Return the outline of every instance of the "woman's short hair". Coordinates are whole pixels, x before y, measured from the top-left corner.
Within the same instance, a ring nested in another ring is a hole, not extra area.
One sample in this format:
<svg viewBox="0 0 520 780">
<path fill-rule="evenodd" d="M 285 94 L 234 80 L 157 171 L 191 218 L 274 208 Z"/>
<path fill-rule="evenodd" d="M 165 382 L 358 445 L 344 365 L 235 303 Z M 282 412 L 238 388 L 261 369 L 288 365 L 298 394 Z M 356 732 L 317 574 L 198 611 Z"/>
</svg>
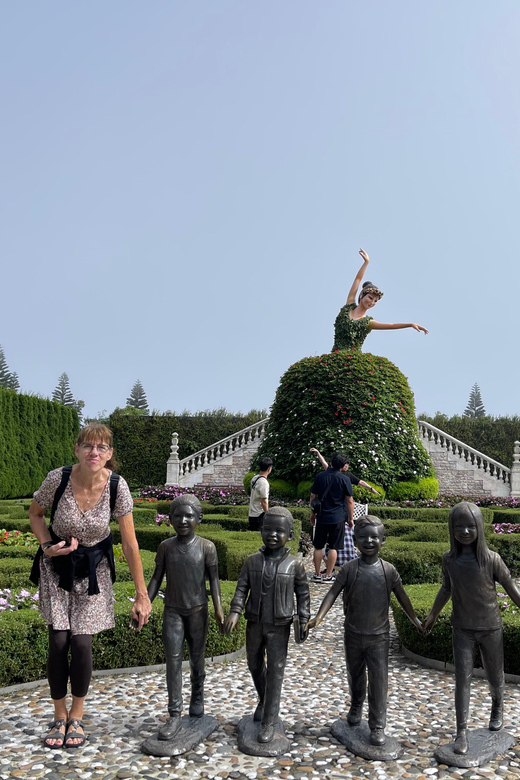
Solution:
<svg viewBox="0 0 520 780">
<path fill-rule="evenodd" d="M 80 445 L 84 443 L 91 443 L 100 442 L 110 447 L 113 447 L 113 435 L 111 429 L 106 425 L 96 422 L 92 422 L 80 430 L 76 443 Z"/>
<path fill-rule="evenodd" d="M 202 516 L 202 509 L 201 504 L 199 500 L 195 495 L 187 493 L 176 497 L 171 503 L 170 508 L 170 517 L 172 516 L 175 510 L 178 506 L 187 505 L 191 506 L 194 511 L 200 516 Z"/>
</svg>

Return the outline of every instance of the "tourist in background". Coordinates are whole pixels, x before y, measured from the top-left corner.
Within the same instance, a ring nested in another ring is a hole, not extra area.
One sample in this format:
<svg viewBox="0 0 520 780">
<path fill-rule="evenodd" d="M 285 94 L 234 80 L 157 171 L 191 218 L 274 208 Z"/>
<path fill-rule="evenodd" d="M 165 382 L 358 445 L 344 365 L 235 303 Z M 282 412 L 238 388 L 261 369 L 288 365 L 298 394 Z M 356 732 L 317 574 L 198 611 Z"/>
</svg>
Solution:
<svg viewBox="0 0 520 780">
<path fill-rule="evenodd" d="M 269 487 L 268 477 L 272 470 L 273 463 L 272 459 L 268 457 L 263 457 L 259 463 L 259 473 L 252 478 L 251 483 L 251 487 L 249 509 L 249 524 L 250 530 L 261 530 L 264 515 L 268 509 Z"/>
</svg>

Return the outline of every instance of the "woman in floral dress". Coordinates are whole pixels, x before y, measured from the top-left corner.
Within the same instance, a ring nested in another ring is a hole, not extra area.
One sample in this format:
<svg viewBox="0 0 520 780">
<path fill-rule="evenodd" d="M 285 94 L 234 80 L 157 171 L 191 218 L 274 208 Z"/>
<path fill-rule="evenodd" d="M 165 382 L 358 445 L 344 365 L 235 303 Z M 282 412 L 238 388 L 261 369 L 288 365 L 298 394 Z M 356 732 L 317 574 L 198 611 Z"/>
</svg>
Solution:
<svg viewBox="0 0 520 780">
<path fill-rule="evenodd" d="M 49 748 L 78 747 L 86 741 L 82 726 L 84 701 L 89 686 L 92 669 L 92 635 L 115 626 L 112 593 L 113 555 L 110 537 L 110 487 L 112 447 L 112 434 L 109 428 L 98 423 L 92 423 L 80 431 L 75 450 L 79 463 L 73 466 L 68 483 L 57 505 L 52 525 L 52 534 L 45 520 L 45 510 L 51 508 L 55 493 L 62 480 L 62 468 L 51 471 L 35 494 L 29 513 L 32 529 L 41 545 L 39 606 L 41 614 L 49 627 L 48 677 L 54 706 L 54 721 L 44 743 Z M 133 503 L 127 483 L 119 477 L 113 514 L 119 522 L 122 548 L 136 588 L 136 595 L 131 615 L 139 629 L 149 620 L 151 605 L 147 594 L 132 515 Z M 97 566 L 81 577 L 75 576 L 76 559 L 82 555 L 89 561 L 94 551 L 96 555 Z M 61 559 L 58 566 L 68 572 L 70 583 L 66 583 L 55 570 L 53 559 Z M 73 705 L 67 710 L 67 684 L 70 678 Z"/>
<path fill-rule="evenodd" d="M 429 333 L 426 329 L 416 323 L 385 323 L 377 322 L 371 317 L 367 315 L 367 311 L 373 307 L 384 294 L 375 285 L 368 281 L 363 284 L 357 305 L 356 304 L 356 296 L 369 263 L 369 257 L 364 250 L 360 248 L 359 253 L 363 259 L 363 264 L 356 276 L 348 295 L 346 304 L 341 309 L 335 321 L 335 339 L 332 351 L 350 349 L 356 349 L 360 350 L 366 337 L 371 330 L 388 330 L 412 328 L 419 332 Z"/>
</svg>

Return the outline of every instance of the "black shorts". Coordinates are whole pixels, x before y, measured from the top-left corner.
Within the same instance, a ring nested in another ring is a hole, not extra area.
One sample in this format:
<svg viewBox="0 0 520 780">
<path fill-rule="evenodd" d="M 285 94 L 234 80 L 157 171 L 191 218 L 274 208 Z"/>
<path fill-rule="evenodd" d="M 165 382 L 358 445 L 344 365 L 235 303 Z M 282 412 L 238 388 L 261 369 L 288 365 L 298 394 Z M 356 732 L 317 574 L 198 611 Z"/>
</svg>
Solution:
<svg viewBox="0 0 520 780">
<path fill-rule="evenodd" d="M 345 522 L 326 524 L 321 524 L 318 522 L 315 527 L 313 543 L 315 549 L 322 549 L 327 543 L 330 549 L 334 549 L 336 550 L 343 549 L 344 544 Z"/>
<path fill-rule="evenodd" d="M 265 513 L 263 513 L 258 516 L 252 517 L 254 516 L 248 516 L 249 526 L 250 530 L 255 531 L 261 531 L 263 523 L 263 520 Z"/>
</svg>

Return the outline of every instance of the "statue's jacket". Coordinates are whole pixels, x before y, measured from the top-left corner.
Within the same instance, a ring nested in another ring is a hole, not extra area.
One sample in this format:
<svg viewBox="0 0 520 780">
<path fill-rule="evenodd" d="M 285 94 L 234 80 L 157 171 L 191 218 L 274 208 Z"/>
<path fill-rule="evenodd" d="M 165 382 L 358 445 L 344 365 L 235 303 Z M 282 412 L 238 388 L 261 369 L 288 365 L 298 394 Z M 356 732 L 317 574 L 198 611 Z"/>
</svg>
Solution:
<svg viewBox="0 0 520 780">
<path fill-rule="evenodd" d="M 306 573 L 302 562 L 290 553 L 289 547 L 285 549 L 276 570 L 274 588 L 274 611 L 275 625 L 284 625 L 292 622 L 294 613 L 294 599 L 296 595 L 297 611 L 301 623 L 309 621 L 310 615 L 310 599 L 309 588 Z M 262 580 L 266 557 L 264 546 L 258 552 L 251 555 L 245 561 L 239 576 L 236 591 L 230 606 L 230 611 L 240 614 L 245 609 L 245 617 L 248 621 L 260 622 L 262 585 Z"/>
</svg>

